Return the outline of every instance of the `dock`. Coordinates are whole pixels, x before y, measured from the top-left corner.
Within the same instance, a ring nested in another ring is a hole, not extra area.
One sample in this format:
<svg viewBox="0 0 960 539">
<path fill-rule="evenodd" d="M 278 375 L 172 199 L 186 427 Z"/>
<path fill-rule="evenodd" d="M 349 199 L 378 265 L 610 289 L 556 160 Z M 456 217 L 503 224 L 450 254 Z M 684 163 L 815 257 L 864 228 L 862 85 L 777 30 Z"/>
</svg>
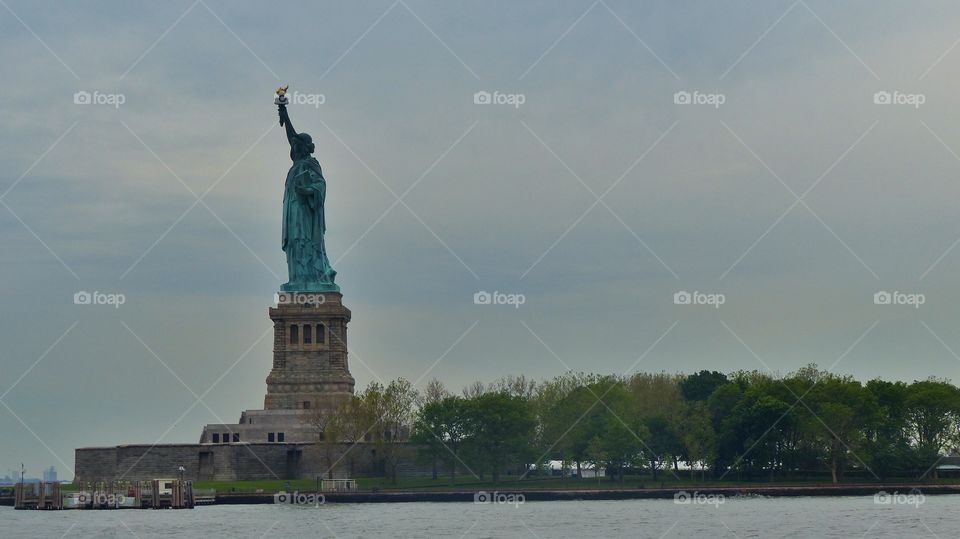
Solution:
<svg viewBox="0 0 960 539">
<path fill-rule="evenodd" d="M 33 510 L 58 510 L 75 509 L 84 510 L 135 509 L 192 509 L 196 505 L 192 481 L 184 481 L 173 479 L 155 479 L 147 481 L 80 482 L 76 491 L 64 492 L 60 482 L 19 483 L 15 486 L 14 499 L 14 509 Z"/>
</svg>

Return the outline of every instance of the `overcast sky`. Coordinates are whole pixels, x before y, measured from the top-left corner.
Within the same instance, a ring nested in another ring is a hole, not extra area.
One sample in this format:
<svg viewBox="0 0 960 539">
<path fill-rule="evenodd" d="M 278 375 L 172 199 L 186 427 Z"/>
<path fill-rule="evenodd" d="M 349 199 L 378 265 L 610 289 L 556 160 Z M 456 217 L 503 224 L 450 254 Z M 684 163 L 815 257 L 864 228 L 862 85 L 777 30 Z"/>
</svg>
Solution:
<svg viewBox="0 0 960 539">
<path fill-rule="evenodd" d="M 280 241 L 282 186 L 290 158 L 273 102 L 273 89 L 286 83 L 306 101 L 289 107 L 295 127 L 312 135 L 327 179 L 327 247 L 351 311 L 350 362 L 358 386 L 403 376 L 422 385 L 434 375 L 453 388 L 516 373 L 544 379 L 569 369 L 598 372 L 768 369 L 785 374 L 810 362 L 864 379 L 958 378 L 960 234 L 960 93 L 958 89 L 960 6 L 953 2 L 803 1 L 699 2 L 480 2 L 406 1 L 244 3 L 215 0 L 138 3 L 4 0 L 0 2 L 0 137 L 1 322 L 0 327 L 0 475 L 24 462 L 32 476 L 51 463 L 70 478 L 75 446 L 197 441 L 203 424 L 236 421 L 243 409 L 262 407 L 272 348 L 267 308 L 287 274 Z M 479 291 L 524 294 L 522 306 L 473 304 Z M 73 304 L 79 291 L 125 295 L 123 306 Z M 724 300 L 722 305 L 676 305 L 673 296 L 682 290 Z M 874 294 L 901 291 L 894 299 L 923 305 L 876 305 Z M 477 91 L 515 104 L 475 104 Z"/>
</svg>

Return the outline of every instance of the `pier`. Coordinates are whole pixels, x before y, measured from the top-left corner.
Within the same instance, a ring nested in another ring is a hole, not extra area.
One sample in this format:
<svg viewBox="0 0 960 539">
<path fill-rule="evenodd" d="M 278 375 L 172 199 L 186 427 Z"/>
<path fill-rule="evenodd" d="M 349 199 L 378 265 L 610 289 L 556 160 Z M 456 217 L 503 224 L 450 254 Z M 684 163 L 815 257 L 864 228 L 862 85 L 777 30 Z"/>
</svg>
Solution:
<svg viewBox="0 0 960 539">
<path fill-rule="evenodd" d="M 194 496 L 192 481 L 184 481 L 173 479 L 155 479 L 146 481 L 80 482 L 76 491 L 63 492 L 60 482 L 19 483 L 15 486 L 14 499 L 14 509 L 51 510 L 74 509 L 102 510 L 115 509 L 193 509 L 196 503 Z"/>
</svg>

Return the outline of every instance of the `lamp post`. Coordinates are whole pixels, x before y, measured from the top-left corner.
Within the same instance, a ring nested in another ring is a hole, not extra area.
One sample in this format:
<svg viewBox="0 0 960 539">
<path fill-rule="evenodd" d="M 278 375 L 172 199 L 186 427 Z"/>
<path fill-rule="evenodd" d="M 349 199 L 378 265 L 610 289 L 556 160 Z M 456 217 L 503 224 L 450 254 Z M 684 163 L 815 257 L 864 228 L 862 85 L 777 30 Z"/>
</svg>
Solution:
<svg viewBox="0 0 960 539">
<path fill-rule="evenodd" d="M 23 463 L 21 463 L 21 479 L 20 483 L 23 484 L 24 482 L 24 480 L 25 468 Z"/>
<path fill-rule="evenodd" d="M 182 484 L 183 480 L 185 469 L 185 467 L 181 465 L 178 469 L 180 476 L 180 480 Z"/>
</svg>

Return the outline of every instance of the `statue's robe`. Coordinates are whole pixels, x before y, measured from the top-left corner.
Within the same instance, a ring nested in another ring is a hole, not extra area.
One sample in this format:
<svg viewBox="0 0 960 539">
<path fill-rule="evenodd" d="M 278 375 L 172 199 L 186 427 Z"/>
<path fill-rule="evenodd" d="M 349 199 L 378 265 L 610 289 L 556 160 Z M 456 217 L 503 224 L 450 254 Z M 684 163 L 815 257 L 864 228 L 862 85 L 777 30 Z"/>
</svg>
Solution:
<svg viewBox="0 0 960 539">
<path fill-rule="evenodd" d="M 326 183 L 319 163 L 313 156 L 295 160 L 286 177 L 283 205 L 282 248 L 287 257 L 289 282 L 285 289 L 295 286 L 301 290 L 338 289 L 334 283 L 336 273 L 331 266 L 325 250 L 324 235 L 326 229 L 324 204 L 326 192 Z M 308 190 L 307 194 L 298 193 L 298 187 Z"/>
</svg>

